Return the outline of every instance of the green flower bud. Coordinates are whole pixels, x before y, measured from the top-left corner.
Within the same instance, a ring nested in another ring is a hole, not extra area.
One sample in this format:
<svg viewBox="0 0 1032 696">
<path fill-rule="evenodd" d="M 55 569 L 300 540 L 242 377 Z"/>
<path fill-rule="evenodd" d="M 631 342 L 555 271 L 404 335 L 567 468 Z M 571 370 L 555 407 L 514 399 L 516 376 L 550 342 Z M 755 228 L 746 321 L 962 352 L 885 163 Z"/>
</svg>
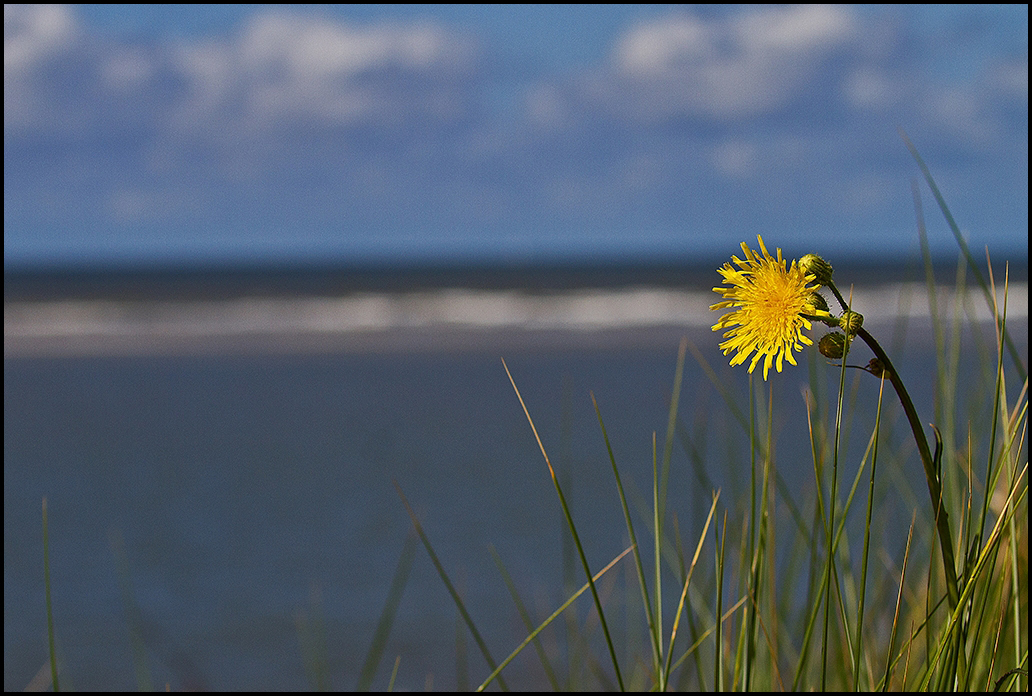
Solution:
<svg viewBox="0 0 1032 696">
<path fill-rule="evenodd" d="M 830 312 L 829 306 L 825 298 L 819 292 L 812 292 L 810 298 L 817 314 Z"/>
<path fill-rule="evenodd" d="M 821 257 L 815 254 L 807 254 L 798 260 L 798 266 L 806 275 L 814 275 L 817 283 L 821 285 L 830 285 L 833 274 L 833 269 L 831 265 Z"/>
<path fill-rule="evenodd" d="M 866 369 L 873 375 L 877 377 L 888 376 L 888 371 L 880 360 L 876 358 L 872 358 L 869 362 Z"/>
<path fill-rule="evenodd" d="M 818 344 L 818 348 L 821 354 L 832 359 L 841 359 L 844 353 L 845 337 L 843 334 L 836 332 L 831 332 L 824 335 L 820 340 Z"/>
<path fill-rule="evenodd" d="M 863 326 L 863 315 L 859 313 L 850 311 L 845 311 L 839 319 L 839 326 L 851 336 L 855 335 L 858 330 Z"/>
</svg>

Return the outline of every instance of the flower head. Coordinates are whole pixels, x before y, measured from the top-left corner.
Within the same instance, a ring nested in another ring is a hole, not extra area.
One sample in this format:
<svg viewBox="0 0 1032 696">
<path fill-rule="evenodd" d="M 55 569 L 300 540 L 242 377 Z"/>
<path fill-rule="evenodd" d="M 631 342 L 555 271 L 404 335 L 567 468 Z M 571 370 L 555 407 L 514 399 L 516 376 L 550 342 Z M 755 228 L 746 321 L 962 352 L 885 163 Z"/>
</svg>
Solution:
<svg viewBox="0 0 1032 696">
<path fill-rule="evenodd" d="M 743 242 L 741 246 L 745 256 L 743 261 L 733 255 L 732 260 L 737 268 L 728 263 L 718 270 L 728 287 L 712 288 L 725 299 L 711 306 L 711 310 L 734 309 L 725 315 L 711 328 L 715 331 L 731 327 L 724 335 L 725 341 L 719 345 L 726 357 L 733 350 L 737 352 L 730 362 L 731 367 L 743 363 L 755 352 L 749 368 L 750 374 L 762 358 L 764 362 L 763 376 L 766 381 L 772 363 L 781 373 L 784 359 L 795 366 L 793 351 L 801 351 L 805 345 L 812 345 L 812 341 L 802 334 L 802 330 L 811 328 L 811 323 L 804 315 L 824 315 L 815 305 L 813 297 L 815 276 L 804 272 L 794 260 L 789 266 L 782 258 L 781 249 L 777 249 L 777 258 L 771 257 L 761 237 L 757 236 L 761 253 L 754 252 Z"/>
</svg>

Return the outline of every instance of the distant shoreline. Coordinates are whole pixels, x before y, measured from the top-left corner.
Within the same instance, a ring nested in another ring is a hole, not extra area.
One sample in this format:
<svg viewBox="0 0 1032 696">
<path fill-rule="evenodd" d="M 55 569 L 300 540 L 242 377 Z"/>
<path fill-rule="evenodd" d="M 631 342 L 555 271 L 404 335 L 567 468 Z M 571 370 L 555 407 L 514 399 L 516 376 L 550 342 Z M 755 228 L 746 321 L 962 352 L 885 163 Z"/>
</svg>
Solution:
<svg viewBox="0 0 1032 696">
<path fill-rule="evenodd" d="M 420 264 L 360 263 L 349 265 L 316 265 L 142 266 L 79 267 L 69 266 L 4 268 L 5 302 L 78 299 L 141 300 L 211 300 L 250 297 L 340 297 L 359 292 L 406 292 L 452 288 L 482 290 L 517 289 L 532 293 L 595 288 L 608 289 L 642 286 L 665 288 L 706 289 L 719 282 L 716 269 L 722 262 L 690 263 L 681 260 L 634 262 L 581 260 L 568 262 L 494 262 L 472 263 L 445 262 Z M 867 285 L 925 280 L 923 268 L 915 261 L 904 263 L 836 263 L 836 276 L 841 282 Z M 934 270 L 937 285 L 952 286 L 956 280 L 956 261 L 936 263 Z M 1011 263 L 1010 277 L 1013 282 L 1028 281 L 1028 257 Z M 998 284 L 1002 283 L 1004 259 L 993 262 Z M 968 272 L 968 284 L 973 284 L 972 274 Z"/>
</svg>

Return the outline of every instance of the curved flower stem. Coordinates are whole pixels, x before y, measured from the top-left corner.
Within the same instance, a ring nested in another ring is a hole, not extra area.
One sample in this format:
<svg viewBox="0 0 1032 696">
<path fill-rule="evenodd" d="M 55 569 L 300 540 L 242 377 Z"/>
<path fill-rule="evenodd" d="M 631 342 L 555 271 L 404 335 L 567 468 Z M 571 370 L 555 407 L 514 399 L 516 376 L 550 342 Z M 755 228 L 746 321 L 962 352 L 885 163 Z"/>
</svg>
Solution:
<svg viewBox="0 0 1032 696">
<path fill-rule="evenodd" d="M 826 287 L 831 290 L 834 295 L 844 311 L 849 310 L 849 304 L 843 297 L 838 289 L 834 283 L 830 283 L 824 287 Z"/>
<path fill-rule="evenodd" d="M 890 359 L 880 345 L 868 331 L 861 327 L 855 332 L 872 350 L 887 372 L 888 377 L 897 394 L 912 430 L 923 463 L 941 548 L 946 579 L 948 598 L 951 611 L 956 609 L 959 602 L 959 595 L 954 552 L 948 513 L 943 504 L 941 482 L 936 461 L 937 457 L 933 458 L 929 445 L 913 403 L 899 375 Z"/>
</svg>

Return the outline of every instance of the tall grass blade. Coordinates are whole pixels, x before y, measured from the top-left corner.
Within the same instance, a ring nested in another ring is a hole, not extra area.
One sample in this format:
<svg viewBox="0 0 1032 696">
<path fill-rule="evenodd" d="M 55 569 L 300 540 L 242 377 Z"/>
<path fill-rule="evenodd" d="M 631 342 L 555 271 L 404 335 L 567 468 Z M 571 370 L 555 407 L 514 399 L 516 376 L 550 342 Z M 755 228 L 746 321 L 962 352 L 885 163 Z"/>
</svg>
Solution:
<svg viewBox="0 0 1032 696">
<path fill-rule="evenodd" d="M 493 680 L 500 679 L 500 672 L 529 644 L 534 641 L 541 632 L 557 618 L 561 615 L 585 592 L 589 590 L 591 586 L 601 578 L 631 551 L 633 547 L 628 547 L 592 577 L 592 583 L 586 583 L 575 592 L 552 613 L 546 620 L 530 633 L 512 653 L 501 662 L 498 666 L 476 690 L 483 691 Z"/>
<path fill-rule="evenodd" d="M 732 416 L 734 421 L 742 428 L 742 432 L 747 434 L 751 432 L 749 420 L 731 393 L 727 386 L 726 380 L 721 380 L 700 350 L 693 342 L 687 340 L 687 346 L 708 379 L 720 395 Z M 813 530 L 804 520 L 794 500 L 795 489 L 782 477 L 780 472 L 775 470 L 775 484 L 782 500 L 786 503 L 800 533 L 809 533 Z M 708 487 L 711 491 L 713 486 Z"/>
<path fill-rule="evenodd" d="M 659 503 L 658 515 L 661 525 L 665 522 L 665 511 L 674 436 L 676 432 L 677 416 L 680 395 L 683 377 L 685 358 L 687 347 L 687 337 L 680 341 L 676 365 L 674 381 L 670 403 L 667 428 L 664 444 L 662 463 L 662 475 L 659 490 Z"/>
<path fill-rule="evenodd" d="M 991 309 L 993 305 L 993 299 L 986 281 L 978 268 L 954 218 L 928 167 L 904 130 L 898 129 L 905 144 L 921 171 L 947 222 L 962 253 L 986 297 L 987 306 Z M 1027 379 L 1027 371 L 1021 360 L 1017 349 L 1010 335 L 1005 332 L 1004 339 L 1018 373 L 1020 381 Z"/>
<path fill-rule="evenodd" d="M 875 491 L 875 483 L 878 455 L 879 434 L 882 410 L 885 380 L 883 375 L 880 380 L 878 400 L 873 435 L 870 480 L 864 534 L 862 558 L 861 579 L 857 616 L 856 637 L 854 643 L 855 652 L 854 656 L 853 691 L 860 691 L 860 668 L 862 657 L 864 614 L 866 601 L 866 591 L 868 576 L 868 566 Z"/>
<path fill-rule="evenodd" d="M 813 412 L 816 406 L 811 400 L 811 392 L 804 392 L 806 404 L 809 439 L 815 480 L 816 503 L 814 513 L 815 518 L 814 531 L 818 523 L 825 524 L 826 515 L 823 491 L 823 461 L 819 444 L 813 421 Z M 818 587 L 816 598 L 812 592 L 808 592 L 810 610 L 809 617 L 804 633 L 791 690 L 798 690 L 806 668 L 814 629 L 824 591 L 824 582 L 822 573 L 820 582 L 813 586 Z M 818 553 L 817 534 L 811 534 L 810 568 L 816 568 Z"/>
<path fill-rule="evenodd" d="M 377 626 L 366 657 L 363 664 L 356 687 L 356 691 L 368 691 L 371 685 L 385 650 L 387 642 L 400 601 L 409 576 L 416 549 L 416 536 L 410 533 L 406 538 Z"/>
<path fill-rule="evenodd" d="M 133 591 L 128 558 L 121 533 L 113 528 L 108 536 L 115 558 L 121 593 L 128 626 L 130 642 L 137 682 L 137 688 L 141 691 L 153 691 L 153 684 L 146 656 L 146 647 L 143 636 L 141 612 L 135 600 L 135 595 Z"/>
<path fill-rule="evenodd" d="M 463 602 L 433 548 L 410 504 L 404 495 L 397 481 L 392 481 L 411 519 L 416 532 L 426 549 L 431 560 L 454 602 L 489 667 L 493 670 L 497 669 L 497 665 L 479 631 L 476 627 Z M 510 690 L 502 677 L 498 677 L 499 686 L 505 691 Z"/>
<path fill-rule="evenodd" d="M 832 457 L 832 470 L 830 488 L 827 504 L 828 514 L 825 526 L 826 532 L 826 559 L 827 567 L 825 575 L 824 603 L 824 618 L 822 639 L 821 690 L 827 691 L 829 632 L 829 624 L 833 594 L 831 590 L 831 581 L 836 578 L 836 590 L 838 586 L 835 566 L 836 546 L 833 537 L 835 530 L 835 519 L 839 460 L 840 452 L 842 415 L 845 386 L 846 362 L 849 354 L 851 338 L 846 331 L 846 338 L 844 342 L 836 413 Z M 849 301 L 843 308 L 851 312 L 852 292 Z"/>
<path fill-rule="evenodd" d="M 325 613 L 322 603 L 321 590 L 318 584 L 313 584 L 310 591 L 309 608 L 308 612 L 298 611 L 295 618 L 295 623 L 307 675 L 313 691 L 326 692 L 330 689 L 330 681 L 325 624 Z"/>
<path fill-rule="evenodd" d="M 673 662 L 671 669 L 674 671 L 678 669 L 688 657 L 697 653 L 699 649 L 716 630 L 717 622 L 722 623 L 728 620 L 747 602 L 748 598 L 743 596 L 719 618 L 715 618 L 713 627 L 704 631 L 688 649 L 678 659 Z"/>
<path fill-rule="evenodd" d="M 619 664 L 601 602 L 578 534 L 563 492 L 532 418 L 509 370 L 503 358 L 502 363 L 526 416 L 546 463 L 568 525 L 579 555 L 583 569 L 588 580 L 596 609 L 609 651 L 616 678 L 621 691 L 625 690 Z"/>
<path fill-rule="evenodd" d="M 671 631 L 670 641 L 666 651 L 666 662 L 663 672 L 662 678 L 659 683 L 663 685 L 668 683 L 672 668 L 671 661 L 682 613 L 685 607 L 689 586 L 705 540 L 708 534 L 708 530 L 714 516 L 720 495 L 718 490 L 713 496 L 713 500 L 711 506 L 692 559 L 689 565 L 688 571 L 679 600 Z"/>
<path fill-rule="evenodd" d="M 663 663 L 662 644 L 663 624 L 662 577 L 662 553 L 666 511 L 666 501 L 674 435 L 676 431 L 677 415 L 686 352 L 688 342 L 686 337 L 680 341 L 668 416 L 668 422 L 661 466 L 657 468 L 656 436 L 653 432 L 653 527 L 654 549 L 654 587 L 655 601 L 654 618 L 655 632 L 658 638 L 657 664 Z M 661 691 L 666 690 L 666 684 L 661 681 L 658 686 Z M 660 671 L 657 676 L 662 680 L 664 672 Z"/>
<path fill-rule="evenodd" d="M 529 613 L 518 591 L 512 578 L 493 545 L 489 545 L 488 549 L 496 566 L 503 578 L 525 627 L 533 634 L 532 642 L 553 691 L 559 691 L 560 687 L 558 679 L 535 629 Z M 504 669 L 507 662 L 503 661 L 498 669 Z"/>
<path fill-rule="evenodd" d="M 652 646 L 652 659 L 653 669 L 658 681 L 662 655 L 662 637 L 659 633 L 659 629 L 654 616 L 637 541 L 624 490 L 612 448 L 595 395 L 591 392 L 591 398 L 601 430 L 615 478 L 622 509 L 632 548 L 636 571 L 647 621 L 648 631 Z"/>
<path fill-rule="evenodd" d="M 47 627 L 48 646 L 51 676 L 51 683 L 55 692 L 60 691 L 56 656 L 51 593 L 51 588 L 49 554 L 49 539 L 48 524 L 47 501 L 45 496 L 42 500 L 42 521 L 43 543 L 44 578 L 45 600 Z"/>
<path fill-rule="evenodd" d="M 893 647 L 898 631 L 900 613 L 905 585 L 906 574 L 916 518 L 916 510 L 912 516 L 912 520 L 909 528 L 900 575 L 899 587 L 887 649 L 885 661 L 885 671 L 882 681 L 880 690 L 887 691 L 890 685 L 892 672 L 895 662 L 892 658 Z"/>
<path fill-rule="evenodd" d="M 394 687 L 399 669 L 400 665 L 401 657 L 400 655 L 396 657 L 388 684 L 387 692 L 394 692 Z"/>
<path fill-rule="evenodd" d="M 727 522 L 727 512 L 725 509 L 723 517 L 723 524 L 715 525 L 715 535 L 719 537 L 719 541 L 715 545 L 715 564 L 717 572 L 716 592 L 717 622 L 715 628 L 715 635 L 714 684 L 717 691 L 725 691 L 725 684 L 723 660 L 723 622 L 721 612 L 723 607 L 724 563 Z"/>
</svg>

